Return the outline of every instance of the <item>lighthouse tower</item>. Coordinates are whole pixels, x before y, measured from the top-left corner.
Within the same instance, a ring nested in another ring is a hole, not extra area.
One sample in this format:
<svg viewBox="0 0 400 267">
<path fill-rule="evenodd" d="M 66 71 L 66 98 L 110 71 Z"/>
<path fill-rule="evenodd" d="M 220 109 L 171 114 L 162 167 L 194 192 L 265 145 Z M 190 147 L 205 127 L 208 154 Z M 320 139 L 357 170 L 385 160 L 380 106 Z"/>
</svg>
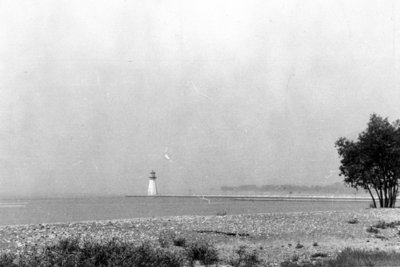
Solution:
<svg viewBox="0 0 400 267">
<path fill-rule="evenodd" d="M 149 179 L 148 194 L 149 196 L 153 196 L 157 195 L 156 178 L 155 172 L 153 171 L 151 171 Z"/>
</svg>

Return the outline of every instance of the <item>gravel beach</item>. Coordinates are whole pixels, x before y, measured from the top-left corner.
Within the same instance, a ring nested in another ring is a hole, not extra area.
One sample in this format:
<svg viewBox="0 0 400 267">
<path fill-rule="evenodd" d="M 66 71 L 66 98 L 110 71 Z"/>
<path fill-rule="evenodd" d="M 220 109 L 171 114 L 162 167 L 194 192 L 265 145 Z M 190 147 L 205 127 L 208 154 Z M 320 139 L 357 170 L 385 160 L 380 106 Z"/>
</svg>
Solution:
<svg viewBox="0 0 400 267">
<path fill-rule="evenodd" d="M 0 226 L 0 249 L 4 251 L 19 251 L 30 245 L 42 246 L 56 242 L 64 237 L 77 237 L 81 239 L 89 239 L 101 242 L 117 237 L 127 241 L 140 243 L 144 241 L 158 242 L 160 236 L 169 235 L 190 239 L 195 238 L 204 238 L 213 242 L 219 251 L 220 259 L 228 258 L 240 246 L 246 246 L 250 249 L 257 250 L 261 258 L 274 265 L 278 265 L 282 261 L 297 257 L 302 261 L 312 259 L 310 256 L 318 252 L 326 253 L 328 257 L 333 257 L 339 251 L 346 247 L 372 249 L 391 250 L 400 248 L 400 240 L 399 229 L 395 228 L 382 229 L 378 234 L 368 233 L 366 229 L 379 221 L 393 222 L 400 219 L 400 209 L 366 209 L 358 211 L 295 212 L 280 213 L 210 216 L 183 216 L 101 221 L 47 224 Z M 348 223 L 356 217 L 356 223 Z"/>
</svg>

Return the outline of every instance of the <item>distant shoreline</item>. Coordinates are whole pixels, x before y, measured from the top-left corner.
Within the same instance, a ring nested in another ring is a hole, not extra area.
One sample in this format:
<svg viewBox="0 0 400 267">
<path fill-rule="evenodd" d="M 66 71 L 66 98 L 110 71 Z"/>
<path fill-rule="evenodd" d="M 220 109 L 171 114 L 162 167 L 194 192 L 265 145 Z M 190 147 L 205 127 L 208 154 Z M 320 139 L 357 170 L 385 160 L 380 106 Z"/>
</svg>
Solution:
<svg viewBox="0 0 400 267">
<path fill-rule="evenodd" d="M 124 197 L 133 197 L 166 198 L 172 198 L 170 197 L 179 198 L 189 198 L 212 199 L 216 199 L 221 198 L 237 200 L 242 201 L 366 201 L 366 202 L 371 200 L 371 197 L 361 196 L 324 196 L 326 195 L 318 196 L 314 195 L 310 196 L 304 195 L 290 195 L 286 196 L 278 195 L 268 195 L 270 196 L 262 195 L 191 195 L 193 196 L 185 195 L 176 195 L 166 194 L 164 195 L 149 196 L 147 195 L 127 195 Z"/>
</svg>

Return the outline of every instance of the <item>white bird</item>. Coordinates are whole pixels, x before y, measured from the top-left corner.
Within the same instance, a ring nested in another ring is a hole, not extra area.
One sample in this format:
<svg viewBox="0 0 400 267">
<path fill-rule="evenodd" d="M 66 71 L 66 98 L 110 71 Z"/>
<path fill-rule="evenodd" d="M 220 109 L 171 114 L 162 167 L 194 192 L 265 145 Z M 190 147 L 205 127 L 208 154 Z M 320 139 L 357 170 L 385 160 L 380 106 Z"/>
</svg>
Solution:
<svg viewBox="0 0 400 267">
<path fill-rule="evenodd" d="M 200 91 L 196 85 L 192 82 L 191 81 L 192 88 L 197 94 L 201 96 L 206 98 L 212 102 L 213 102 L 213 99 L 204 93 L 200 92 Z"/>
<path fill-rule="evenodd" d="M 172 160 L 169 155 L 168 152 L 168 147 L 166 147 L 164 153 L 164 158 L 169 161 L 172 162 Z"/>
</svg>

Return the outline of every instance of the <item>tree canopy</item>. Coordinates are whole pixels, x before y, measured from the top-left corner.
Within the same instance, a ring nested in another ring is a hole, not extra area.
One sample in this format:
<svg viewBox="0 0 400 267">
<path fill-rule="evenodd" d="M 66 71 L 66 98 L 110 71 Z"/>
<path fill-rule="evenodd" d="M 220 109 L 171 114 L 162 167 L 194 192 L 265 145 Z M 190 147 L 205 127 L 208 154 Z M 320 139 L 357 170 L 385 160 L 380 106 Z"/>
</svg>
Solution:
<svg viewBox="0 0 400 267">
<path fill-rule="evenodd" d="M 390 123 L 387 118 L 383 118 L 376 114 L 372 114 L 367 125 L 367 129 L 358 135 L 358 139 L 355 141 L 342 137 L 337 140 L 335 144 L 341 159 L 340 171 L 340 175 L 344 176 L 344 182 L 354 188 L 361 188 L 368 191 L 373 201 L 374 206 L 377 207 L 376 197 L 378 199 L 380 207 L 395 207 L 396 199 L 398 192 L 398 185 L 400 174 L 400 120 Z"/>
</svg>

